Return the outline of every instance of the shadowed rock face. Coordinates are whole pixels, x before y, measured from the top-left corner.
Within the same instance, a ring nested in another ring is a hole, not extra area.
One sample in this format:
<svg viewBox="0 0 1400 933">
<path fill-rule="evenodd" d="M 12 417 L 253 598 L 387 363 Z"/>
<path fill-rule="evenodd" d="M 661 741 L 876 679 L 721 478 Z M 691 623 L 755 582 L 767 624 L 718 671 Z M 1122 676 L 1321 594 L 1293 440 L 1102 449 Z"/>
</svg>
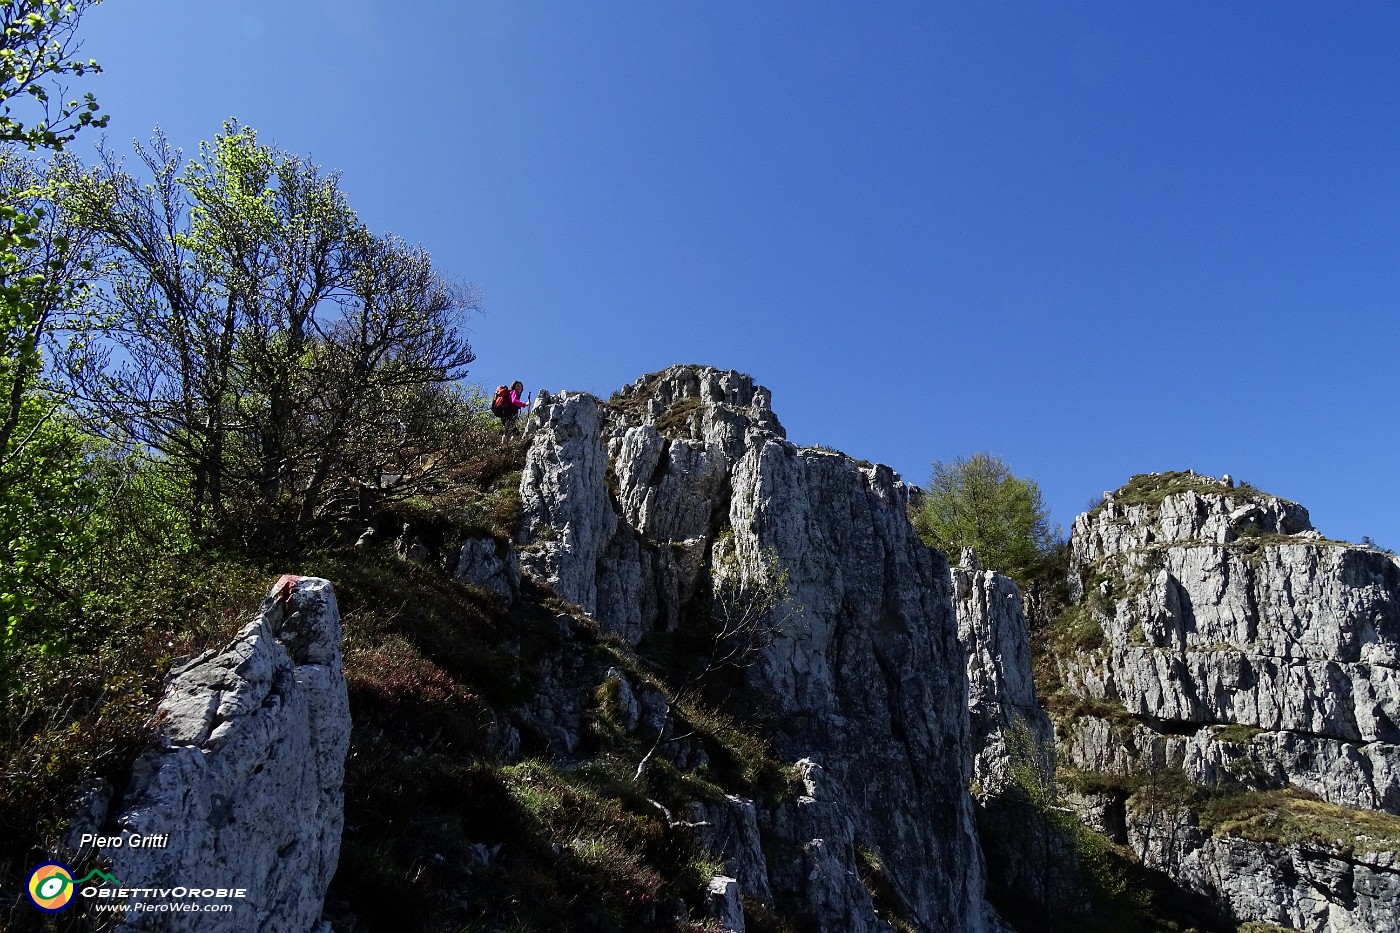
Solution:
<svg viewBox="0 0 1400 933">
<path fill-rule="evenodd" d="M 1033 931 L 1049 916 L 1063 920 L 1085 914 L 1090 909 L 1073 838 L 1048 818 L 1044 807 L 1054 792 L 1055 738 L 1052 722 L 1038 704 L 1034 683 L 1028 626 L 1020 592 L 1014 581 L 1000 573 L 978 570 L 971 549 L 964 549 L 962 565 L 951 570 L 961 642 L 966 649 L 973 758 L 972 796 L 987 867 L 987 892 L 1005 919 Z"/>
<path fill-rule="evenodd" d="M 1400 568 L 1387 553 L 1323 540 L 1299 505 L 1206 477 L 1175 475 L 1139 478 L 1074 523 L 1072 581 L 1082 621 L 1103 631 L 1096 645 L 1060 659 L 1061 678 L 1072 693 L 1122 707 L 1125 716 L 1114 721 L 1090 718 L 1066 725 L 1065 748 L 1072 763 L 1086 770 L 1120 775 L 1180 773 L 1193 785 L 1227 793 L 1298 787 L 1333 805 L 1400 813 Z M 1163 867 L 1188 887 L 1210 895 L 1241 918 L 1316 930 L 1396 929 L 1400 881 L 1394 853 L 1314 840 L 1291 844 L 1210 835 L 1181 809 L 1129 808 L 1125 833 L 1149 863 Z"/>
<path fill-rule="evenodd" d="M 122 929 L 226 932 L 297 933 L 320 929 L 324 894 L 337 866 L 343 818 L 343 775 L 350 734 L 348 700 L 341 665 L 341 628 L 334 591 L 326 580 L 287 577 L 274 588 L 256 619 L 223 651 L 205 653 L 172 673 L 159 711 L 165 718 L 160 745 L 137 761 L 127 793 L 72 827 L 68 843 L 77 850 L 82 833 L 123 837 L 127 845 L 102 850 L 112 858 L 111 873 L 129 888 L 245 888 L 246 894 L 229 913 L 127 913 Z M 131 847 L 131 837 L 165 837 L 162 847 Z"/>
<path fill-rule="evenodd" d="M 710 599 L 704 572 L 719 563 L 745 581 L 763 580 L 775 561 L 787 574 L 790 597 L 776 638 L 748 673 L 748 694 L 763 716 L 775 753 L 789 761 L 804 759 L 799 799 L 763 809 L 754 819 L 768 863 L 766 879 L 743 878 L 743 859 L 725 856 L 744 891 L 772 890 L 773 897 L 807 914 L 815 931 L 889 930 L 860 880 L 859 849 L 879 858 L 904 915 L 924 931 L 977 931 L 985 928 L 981 859 L 966 790 L 970 772 L 966 674 L 947 564 L 918 540 L 906 516 L 907 490 L 887 467 L 867 465 L 832 451 L 797 447 L 786 440 L 764 389 L 742 374 L 699 367 L 673 367 L 626 388 L 607 404 L 577 393 L 544 398 L 523 477 L 522 567 L 595 615 L 605 629 L 630 641 L 681 625 L 692 599 Z"/>
</svg>

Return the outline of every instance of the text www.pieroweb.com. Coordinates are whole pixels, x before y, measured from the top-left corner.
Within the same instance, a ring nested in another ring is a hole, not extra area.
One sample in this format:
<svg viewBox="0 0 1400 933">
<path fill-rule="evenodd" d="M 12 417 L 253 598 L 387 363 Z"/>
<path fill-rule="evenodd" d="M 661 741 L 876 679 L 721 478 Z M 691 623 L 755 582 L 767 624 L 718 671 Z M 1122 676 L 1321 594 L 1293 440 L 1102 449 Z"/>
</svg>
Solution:
<svg viewBox="0 0 1400 933">
<path fill-rule="evenodd" d="M 202 912 L 207 913 L 230 912 L 234 905 L 227 903 L 159 902 L 161 903 L 139 902 L 127 904 L 108 902 L 92 902 L 90 906 L 92 910 L 102 912 L 124 912 L 128 911 L 147 912 L 176 912 L 185 913 Z"/>
</svg>

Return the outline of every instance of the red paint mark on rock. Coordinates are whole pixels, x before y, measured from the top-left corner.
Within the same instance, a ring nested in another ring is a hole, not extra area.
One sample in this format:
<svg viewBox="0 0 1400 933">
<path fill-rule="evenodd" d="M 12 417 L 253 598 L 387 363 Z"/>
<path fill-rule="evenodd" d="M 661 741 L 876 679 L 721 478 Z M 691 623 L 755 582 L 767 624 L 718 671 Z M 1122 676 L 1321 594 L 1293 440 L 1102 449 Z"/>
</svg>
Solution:
<svg viewBox="0 0 1400 933">
<path fill-rule="evenodd" d="M 276 604 L 290 607 L 292 602 L 292 594 L 295 583 L 304 577 L 292 574 L 282 574 L 274 586 Z"/>
</svg>

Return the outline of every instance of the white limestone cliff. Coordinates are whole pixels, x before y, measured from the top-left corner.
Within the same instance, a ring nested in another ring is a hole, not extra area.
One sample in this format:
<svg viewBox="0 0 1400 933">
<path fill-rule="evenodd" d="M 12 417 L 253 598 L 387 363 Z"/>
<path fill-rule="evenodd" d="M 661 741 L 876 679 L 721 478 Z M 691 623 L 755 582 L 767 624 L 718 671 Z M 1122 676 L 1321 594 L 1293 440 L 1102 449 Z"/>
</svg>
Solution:
<svg viewBox="0 0 1400 933">
<path fill-rule="evenodd" d="M 1131 790 L 1121 831 L 1148 864 L 1163 868 L 1186 887 L 1207 895 L 1236 918 L 1333 933 L 1399 928 L 1394 905 L 1400 896 L 1394 839 L 1349 839 L 1311 827 L 1345 823 L 1346 808 L 1400 813 L 1400 567 L 1386 552 L 1327 540 L 1314 530 L 1303 507 L 1232 483 L 1187 473 L 1137 478 L 1073 524 L 1071 584 L 1077 603 L 1062 622 L 1075 647 L 1058 658 L 1063 689 L 1091 712 L 1060 724 L 1069 763 L 1083 772 L 1116 775 Z M 1193 799 L 1163 802 L 1140 788 L 1161 786 L 1178 773 Z M 1256 804 L 1259 820 L 1211 821 L 1229 801 Z"/>
<path fill-rule="evenodd" d="M 877 857 L 899 898 L 898 911 L 918 930 L 975 933 L 987 927 L 981 859 L 967 787 L 972 763 L 967 707 L 967 678 L 946 562 L 918 540 L 906 516 L 907 490 L 888 467 L 866 465 L 834 452 L 791 444 L 771 410 L 768 392 L 744 375 L 702 367 L 673 367 L 630 386 L 609 402 L 571 393 L 543 397 L 522 481 L 521 567 L 597 617 L 604 630 L 635 644 L 650 633 L 680 626 L 708 571 L 758 582 L 779 566 L 787 576 L 788 600 L 777 635 L 748 673 L 749 697 L 762 708 L 773 752 L 789 761 L 803 760 L 804 790 L 795 800 L 763 808 L 754 821 L 768 861 L 764 877 L 745 877 L 745 843 L 724 856 L 742 891 L 768 891 L 818 931 L 890 930 L 860 878 L 859 852 Z"/>
</svg>

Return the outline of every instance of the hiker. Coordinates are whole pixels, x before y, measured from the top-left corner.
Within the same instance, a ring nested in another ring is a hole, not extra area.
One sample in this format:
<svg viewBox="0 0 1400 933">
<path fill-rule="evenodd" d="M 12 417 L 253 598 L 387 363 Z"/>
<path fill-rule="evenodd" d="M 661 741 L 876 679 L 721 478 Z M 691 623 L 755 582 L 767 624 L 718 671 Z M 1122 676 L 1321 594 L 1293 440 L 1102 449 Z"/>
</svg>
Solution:
<svg viewBox="0 0 1400 933">
<path fill-rule="evenodd" d="M 518 419 L 518 411 L 529 407 L 529 402 L 521 399 L 523 384 L 517 380 L 508 387 L 503 385 L 498 387 L 491 405 L 491 411 L 502 422 L 503 434 L 511 434 Z"/>
</svg>

